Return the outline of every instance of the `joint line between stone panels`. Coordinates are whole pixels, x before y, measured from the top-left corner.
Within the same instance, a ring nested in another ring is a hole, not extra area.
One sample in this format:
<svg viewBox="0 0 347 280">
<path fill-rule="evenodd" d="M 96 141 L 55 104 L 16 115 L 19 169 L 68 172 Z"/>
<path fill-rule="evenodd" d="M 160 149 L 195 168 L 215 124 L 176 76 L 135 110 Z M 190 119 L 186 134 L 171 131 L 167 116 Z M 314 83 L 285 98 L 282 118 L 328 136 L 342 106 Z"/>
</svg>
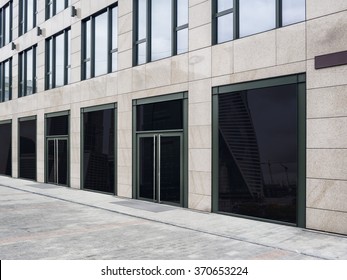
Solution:
<svg viewBox="0 0 347 280">
<path fill-rule="evenodd" d="M 315 148 L 311 147 L 312 148 L 307 147 L 307 150 L 347 150 L 347 148 L 325 148 L 319 147 Z"/>
<path fill-rule="evenodd" d="M 347 86 L 347 82 L 346 84 L 334 85 L 328 86 L 324 86 L 311 88 L 307 88 L 307 91 L 321 89 L 327 89 L 336 87 L 340 87 Z M 306 82 L 307 84 L 307 81 Z"/>
<path fill-rule="evenodd" d="M 316 17 L 312 18 L 308 20 L 305 21 L 307 22 L 311 21 L 313 20 L 322 18 L 333 15 L 345 12 L 347 11 L 347 9 L 345 9 L 343 10 L 331 13 Z"/>
<path fill-rule="evenodd" d="M 321 180 L 334 181 L 347 182 L 347 179 L 338 179 L 324 178 L 308 177 L 306 177 L 306 179 L 317 180 Z"/>
<path fill-rule="evenodd" d="M 337 116 L 321 117 L 313 117 L 307 118 L 307 120 L 311 120 L 322 119 L 333 119 L 337 118 L 335 119 L 343 118 L 347 118 L 347 114 L 346 116 Z"/>
<path fill-rule="evenodd" d="M 321 208 L 313 207 L 307 207 L 308 209 L 323 210 L 321 211 L 336 212 L 343 213 L 347 214 L 347 211 L 335 210 Z"/>
</svg>

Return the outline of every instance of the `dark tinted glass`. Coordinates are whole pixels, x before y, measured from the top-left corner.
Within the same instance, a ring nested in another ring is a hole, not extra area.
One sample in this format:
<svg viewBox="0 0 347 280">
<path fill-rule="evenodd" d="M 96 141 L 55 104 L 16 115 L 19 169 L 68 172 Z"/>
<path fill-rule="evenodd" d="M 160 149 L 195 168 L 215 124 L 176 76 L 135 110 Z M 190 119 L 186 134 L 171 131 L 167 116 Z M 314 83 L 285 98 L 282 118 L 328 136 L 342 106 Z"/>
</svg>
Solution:
<svg viewBox="0 0 347 280">
<path fill-rule="evenodd" d="M 156 199 L 156 193 L 157 189 L 155 177 L 156 175 L 156 165 L 155 167 L 156 156 L 153 151 L 157 149 L 153 137 L 144 137 L 139 139 L 139 196 L 142 198 L 152 199 Z"/>
<path fill-rule="evenodd" d="M 61 136 L 70 134 L 69 133 L 69 124 L 68 115 L 64 115 L 66 116 L 51 117 L 46 119 L 47 125 L 47 136 L 54 136 L 59 135 Z"/>
<path fill-rule="evenodd" d="M 292 85 L 281 86 L 219 95 L 219 207 L 220 211 L 292 223 L 296 223 L 296 204 L 298 177 L 298 161 L 297 157 L 298 149 L 297 141 L 298 137 L 297 118 L 297 85 Z"/>
<path fill-rule="evenodd" d="M 27 121 L 20 121 L 19 124 L 20 149 L 19 150 L 19 177 L 29 179 L 36 180 L 36 120 L 29 120 Z"/>
<path fill-rule="evenodd" d="M 12 147 L 11 142 L 12 138 L 11 123 L 6 123 L 8 124 L 0 124 L 0 136 L 1 134 L 0 141 L 0 173 L 1 175 L 5 175 L 12 176 Z"/>
<path fill-rule="evenodd" d="M 141 105 L 137 106 L 137 131 L 145 131 L 162 130 L 183 129 L 183 113 L 182 100 L 173 100 L 175 101 L 170 101 Z"/>
<path fill-rule="evenodd" d="M 114 171 L 115 167 L 114 156 L 115 146 L 114 148 L 115 136 L 114 109 L 108 109 L 99 111 L 84 113 L 83 118 L 83 141 L 84 139 L 83 155 L 84 188 L 103 192 L 114 193 Z"/>
</svg>

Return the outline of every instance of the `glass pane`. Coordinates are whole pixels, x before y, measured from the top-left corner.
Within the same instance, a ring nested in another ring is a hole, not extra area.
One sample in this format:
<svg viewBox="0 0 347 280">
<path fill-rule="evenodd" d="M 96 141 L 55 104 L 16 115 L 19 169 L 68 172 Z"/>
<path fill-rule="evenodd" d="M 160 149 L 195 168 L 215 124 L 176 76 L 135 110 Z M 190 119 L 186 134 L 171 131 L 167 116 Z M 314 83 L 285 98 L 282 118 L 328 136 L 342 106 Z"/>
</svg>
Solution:
<svg viewBox="0 0 347 280">
<path fill-rule="evenodd" d="M 115 164 L 114 153 L 115 149 L 114 145 L 115 139 L 114 121 L 115 113 L 114 109 L 109 109 L 100 111 L 84 113 L 83 118 L 83 168 L 84 188 L 99 191 L 110 193 L 114 193 L 114 172 Z"/>
<path fill-rule="evenodd" d="M 47 73 L 48 83 L 48 87 L 50 90 L 53 86 L 53 39 L 50 39 L 49 42 L 49 67 Z"/>
<path fill-rule="evenodd" d="M 65 8 L 65 0 L 55 0 L 54 3 L 55 1 L 56 9 L 56 14 L 64 10 Z"/>
<path fill-rule="evenodd" d="M 276 0 L 254 0 L 252 1 L 240 1 L 240 37 L 246 36 L 273 29 L 276 27 Z"/>
<path fill-rule="evenodd" d="M 233 13 L 231 13 L 217 18 L 217 24 L 218 28 L 217 33 L 217 43 L 222 43 L 228 41 L 233 40 Z"/>
<path fill-rule="evenodd" d="M 181 140 L 180 136 L 161 136 L 160 139 L 160 200 L 162 201 L 180 204 L 181 180 Z"/>
<path fill-rule="evenodd" d="M 33 27 L 34 11 L 34 1 L 36 0 L 28 0 L 27 15 L 27 30 L 31 30 L 34 26 Z"/>
<path fill-rule="evenodd" d="M 297 155 L 298 151 L 297 104 L 297 84 L 287 85 L 219 95 L 219 207 L 220 211 L 292 223 L 296 223 L 296 204 L 298 177 L 298 160 Z"/>
<path fill-rule="evenodd" d="M 33 49 L 27 51 L 26 56 L 27 54 L 27 66 L 26 64 L 27 70 L 27 74 L 26 87 L 27 85 L 26 91 L 26 95 L 30 95 L 33 94 L 33 57 Z"/>
<path fill-rule="evenodd" d="M 19 76 L 19 97 L 25 96 L 24 80 L 25 78 L 25 69 L 24 58 L 25 54 L 23 53 L 19 55 L 19 71 L 20 69 Z"/>
<path fill-rule="evenodd" d="M 64 136 L 69 134 L 69 119 L 68 115 L 64 115 L 66 116 L 51 117 L 46 119 L 47 123 L 47 130 L 46 135 L 49 136 L 58 136 L 56 135 Z"/>
<path fill-rule="evenodd" d="M 56 87 L 63 86 L 64 84 L 64 64 L 65 66 L 64 51 L 65 47 L 64 42 L 64 33 L 56 37 L 56 56 L 55 75 L 55 80 L 56 78 L 55 85 Z"/>
<path fill-rule="evenodd" d="M 106 74 L 108 71 L 108 66 L 107 62 L 108 58 L 108 47 L 107 43 L 108 39 L 108 17 L 107 12 L 105 12 L 95 18 L 95 76 Z"/>
<path fill-rule="evenodd" d="M 53 140 L 48 140 L 47 153 L 47 162 L 48 166 L 47 167 L 47 182 L 50 183 L 56 183 L 56 176 L 55 171 L 56 173 L 55 160 L 55 141 Z"/>
<path fill-rule="evenodd" d="M 53 0 L 49 2 L 48 7 L 48 18 L 51 18 L 53 15 Z"/>
<path fill-rule="evenodd" d="M 146 43 L 142 43 L 138 45 L 137 46 L 137 63 L 138 65 L 143 64 L 147 62 L 146 59 Z"/>
<path fill-rule="evenodd" d="M 5 101 L 6 101 L 10 100 L 10 96 L 11 84 L 12 81 L 11 80 L 12 77 L 10 75 L 10 62 L 9 60 L 4 63 L 4 69 L 5 83 L 4 100 Z"/>
<path fill-rule="evenodd" d="M 179 54 L 183 53 L 188 52 L 188 27 L 177 32 L 177 54 Z"/>
<path fill-rule="evenodd" d="M 19 177 L 29 179 L 36 180 L 36 120 L 32 120 L 28 121 L 19 121 L 19 134 L 20 144 L 19 142 L 20 147 L 19 152 Z"/>
<path fill-rule="evenodd" d="M 10 24 L 10 6 L 8 5 L 5 9 L 5 37 L 4 44 L 8 44 L 10 41 L 10 36 L 11 28 L 12 28 Z"/>
<path fill-rule="evenodd" d="M 112 59 L 111 57 L 112 61 L 112 72 L 113 72 L 117 71 L 118 67 L 118 54 L 119 53 L 115 52 L 113 53 L 112 54 Z"/>
<path fill-rule="evenodd" d="M 233 0 L 218 0 L 217 8 L 217 12 L 225 11 L 225 10 L 233 8 Z"/>
<path fill-rule="evenodd" d="M 67 185 L 68 177 L 68 144 L 67 140 L 63 139 L 59 139 L 56 143 L 57 143 L 57 159 L 58 161 L 56 165 L 57 167 L 57 182 L 55 183 L 62 185 Z"/>
<path fill-rule="evenodd" d="M 139 185 L 139 197 L 144 198 L 151 199 L 155 199 L 155 178 L 156 174 L 154 173 L 156 169 L 154 165 L 155 164 L 154 147 L 154 137 L 144 137 L 139 139 L 139 179 L 138 177 Z"/>
<path fill-rule="evenodd" d="M 171 56 L 172 52 L 171 50 L 172 48 L 171 44 L 172 44 L 171 38 L 172 30 L 172 22 L 171 18 L 172 14 L 172 9 L 171 2 L 159 0 L 152 0 L 152 15 L 151 32 L 152 36 L 151 41 L 151 57 L 152 61 Z"/>
<path fill-rule="evenodd" d="M 12 176 L 12 142 L 11 144 L 12 138 L 12 127 L 11 123 L 6 123 L 8 124 L 0 124 L 0 136 L 1 134 L 0 141 L 0 173 L 1 175 L 5 175 Z"/>
<path fill-rule="evenodd" d="M 146 38 L 147 28 L 147 23 L 146 25 L 147 17 L 147 3 L 146 5 L 147 0 L 138 0 L 138 34 L 137 39 L 140 40 Z"/>
<path fill-rule="evenodd" d="M 112 49 L 114 49 L 118 48 L 118 7 L 116 7 L 112 9 Z"/>
<path fill-rule="evenodd" d="M 305 8 L 306 0 L 282 0 L 282 8 L 283 12 L 282 17 L 282 24 L 283 26 L 303 21 L 305 20 L 305 16 L 306 10 Z"/>
<path fill-rule="evenodd" d="M 67 84 L 69 84 L 71 79 L 71 30 L 68 30 L 67 33 L 67 48 L 65 54 L 66 52 L 67 60 L 67 64 L 65 70 L 66 68 L 67 74 Z"/>
<path fill-rule="evenodd" d="M 177 0 L 177 26 L 180 26 L 188 23 L 188 0 Z"/>
<path fill-rule="evenodd" d="M 85 50 L 84 59 L 91 59 L 91 20 L 89 20 L 85 22 Z M 84 63 L 85 71 L 85 79 L 89 79 L 91 76 L 91 63 L 92 62 L 88 61 Z"/>
<path fill-rule="evenodd" d="M 179 129 L 183 129 L 183 107 L 182 100 L 173 100 L 175 101 L 170 101 L 154 103 L 142 105 L 137 105 L 137 131 L 145 131 L 164 130 Z"/>
</svg>

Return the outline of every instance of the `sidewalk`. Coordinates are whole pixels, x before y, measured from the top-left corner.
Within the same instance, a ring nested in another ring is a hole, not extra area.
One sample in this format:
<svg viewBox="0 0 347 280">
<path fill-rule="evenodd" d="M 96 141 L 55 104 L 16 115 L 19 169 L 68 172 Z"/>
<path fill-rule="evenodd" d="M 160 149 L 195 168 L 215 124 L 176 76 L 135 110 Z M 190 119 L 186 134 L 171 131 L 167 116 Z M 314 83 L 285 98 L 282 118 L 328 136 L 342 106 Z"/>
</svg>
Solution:
<svg viewBox="0 0 347 280">
<path fill-rule="evenodd" d="M 347 260 L 347 237 L 297 228 L 210 213 L 204 213 L 181 208 L 135 200 L 118 198 L 113 196 L 0 176 L 0 259 L 340 259 Z"/>
</svg>

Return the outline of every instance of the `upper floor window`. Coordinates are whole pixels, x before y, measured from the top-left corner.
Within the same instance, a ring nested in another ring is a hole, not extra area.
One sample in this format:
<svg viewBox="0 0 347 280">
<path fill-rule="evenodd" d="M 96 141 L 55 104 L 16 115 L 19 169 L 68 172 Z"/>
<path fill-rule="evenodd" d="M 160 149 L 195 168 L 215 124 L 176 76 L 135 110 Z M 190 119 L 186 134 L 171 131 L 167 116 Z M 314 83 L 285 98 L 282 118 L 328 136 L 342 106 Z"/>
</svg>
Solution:
<svg viewBox="0 0 347 280">
<path fill-rule="evenodd" d="M 135 38 L 134 43 L 135 47 L 134 60 L 134 65 L 137 65 L 171 56 L 178 54 L 183 53 L 188 51 L 188 0 L 173 0 L 169 1 L 155 0 L 134 0 L 135 11 L 134 16 Z"/>
<path fill-rule="evenodd" d="M 68 84 L 70 81 L 71 64 L 70 45 L 70 29 L 67 29 L 51 37 L 46 40 L 46 46 L 45 81 L 45 90 L 58 87 Z"/>
<path fill-rule="evenodd" d="M 20 0 L 19 3 L 19 35 L 22 35 L 36 26 L 37 4 L 37 0 Z"/>
<path fill-rule="evenodd" d="M 8 101 L 12 99 L 12 58 L 0 63 L 0 102 L 3 102 Z"/>
<path fill-rule="evenodd" d="M 65 9 L 70 5 L 70 0 L 46 0 L 46 19 L 48 19 L 52 17 Z"/>
<path fill-rule="evenodd" d="M 87 79 L 112 72 L 117 70 L 118 34 L 118 24 L 117 20 L 118 16 L 118 6 L 111 6 L 105 10 L 84 20 L 82 27 L 82 47 L 83 45 L 82 54 L 82 79 Z"/>
<path fill-rule="evenodd" d="M 6 45 L 12 41 L 12 1 L 9 2 L 9 3 L 4 6 L 0 9 L 0 47 L 2 47 Z"/>
<path fill-rule="evenodd" d="M 19 54 L 19 76 L 18 74 L 19 80 L 19 91 L 18 97 L 21 97 L 29 95 L 36 93 L 36 46 L 34 46 Z"/>
<path fill-rule="evenodd" d="M 305 20 L 305 10 L 306 0 L 254 0 L 250 1 L 240 0 L 214 0 L 213 3 L 213 43 L 220 43 L 247 36 L 280 27 L 295 23 L 300 22 Z"/>
</svg>

